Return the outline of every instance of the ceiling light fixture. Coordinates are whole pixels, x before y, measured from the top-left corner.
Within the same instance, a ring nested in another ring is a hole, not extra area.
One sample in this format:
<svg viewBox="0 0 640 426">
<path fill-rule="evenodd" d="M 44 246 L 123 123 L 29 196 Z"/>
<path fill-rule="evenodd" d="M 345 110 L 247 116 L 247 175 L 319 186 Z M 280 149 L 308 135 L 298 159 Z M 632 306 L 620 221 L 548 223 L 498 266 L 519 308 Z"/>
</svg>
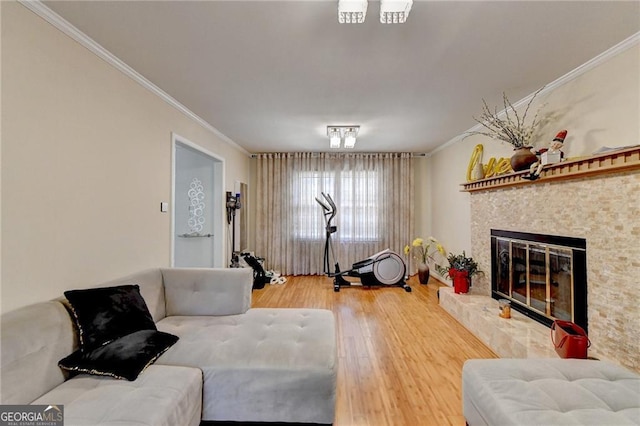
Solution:
<svg viewBox="0 0 640 426">
<path fill-rule="evenodd" d="M 406 22 L 408 16 L 412 6 L 413 0 L 381 0 L 380 5 L 380 22 L 388 24 L 402 23 Z"/>
<path fill-rule="evenodd" d="M 327 134 L 329 138 L 330 144 L 330 148 L 335 149 L 336 149 L 340 148 L 341 142 L 341 136 L 340 129 L 336 127 L 327 127 Z"/>
<path fill-rule="evenodd" d="M 351 127 L 347 129 L 346 129 L 344 133 L 344 147 L 350 149 L 354 148 L 356 142 L 356 138 L 358 131 L 359 127 Z"/>
<path fill-rule="evenodd" d="M 365 19 L 368 4 L 367 0 L 338 0 L 338 19 L 339 23 L 363 23 Z"/>
<path fill-rule="evenodd" d="M 356 142 L 356 138 L 358 134 L 360 126 L 351 125 L 347 126 L 327 126 L 327 135 L 329 138 L 330 148 L 337 149 L 341 147 L 341 142 L 344 141 L 344 148 L 350 149 L 354 148 Z"/>
</svg>

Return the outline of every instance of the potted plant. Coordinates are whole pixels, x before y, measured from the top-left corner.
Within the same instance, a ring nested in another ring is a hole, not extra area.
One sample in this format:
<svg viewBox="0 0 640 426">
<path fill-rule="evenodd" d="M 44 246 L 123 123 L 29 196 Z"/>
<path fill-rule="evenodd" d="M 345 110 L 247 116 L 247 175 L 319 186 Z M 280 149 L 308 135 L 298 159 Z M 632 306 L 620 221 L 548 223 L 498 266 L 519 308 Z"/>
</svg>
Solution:
<svg viewBox="0 0 640 426">
<path fill-rule="evenodd" d="M 419 281 L 422 284 L 427 284 L 430 276 L 429 260 L 435 263 L 437 267 L 441 266 L 436 261 L 435 256 L 439 254 L 443 259 L 446 255 L 446 252 L 442 245 L 433 237 L 429 237 L 428 241 L 426 241 L 422 238 L 419 237 L 414 239 L 410 245 L 406 245 L 403 252 L 408 256 L 411 254 L 417 265 Z"/>
<path fill-rule="evenodd" d="M 453 282 L 454 292 L 459 294 L 468 292 L 470 287 L 471 277 L 481 272 L 476 261 L 474 261 L 472 257 L 467 257 L 464 250 L 461 254 L 456 254 L 450 253 L 447 258 L 449 264 L 449 268 L 437 267 L 438 272 L 442 275 L 451 278 Z"/>
<path fill-rule="evenodd" d="M 466 134 L 471 135 L 477 134 L 486 136 L 512 145 L 515 152 L 511 159 L 511 166 L 514 171 L 526 170 L 539 159 L 531 150 L 533 147 L 531 140 L 536 127 L 541 123 L 538 119 L 538 114 L 543 105 L 539 108 L 530 124 L 526 125 L 526 119 L 532 102 L 544 87 L 536 91 L 527 104 L 523 114 L 520 116 L 504 92 L 503 94 L 503 101 L 504 109 L 499 113 L 497 107 L 491 110 L 483 98 L 483 108 L 479 118 L 473 117 L 485 130 L 481 131 L 471 131 Z"/>
</svg>

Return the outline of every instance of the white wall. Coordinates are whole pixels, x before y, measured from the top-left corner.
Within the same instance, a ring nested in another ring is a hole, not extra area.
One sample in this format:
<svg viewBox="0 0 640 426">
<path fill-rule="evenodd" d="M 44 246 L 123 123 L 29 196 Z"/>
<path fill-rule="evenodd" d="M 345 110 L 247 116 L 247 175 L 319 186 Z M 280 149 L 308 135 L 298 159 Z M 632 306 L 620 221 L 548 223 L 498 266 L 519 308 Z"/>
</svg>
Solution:
<svg viewBox="0 0 640 426">
<path fill-rule="evenodd" d="M 2 174 L 0 169 L 0 243 L 2 240 L 2 199 L 1 195 L 2 183 Z M 2 244 L 0 244 L 0 308 L 1 310 L 2 292 Z M 0 120 L 0 166 L 2 163 L 2 120 Z M 3 8 L 2 6 L 3 2 L 0 2 L 0 34 L 2 34 L 2 22 Z M 2 63 L 1 46 L 0 49 L 0 75 L 2 68 Z M 2 117 L 2 103 L 0 99 L 0 117 Z M 2 80 L 0 77 L 0 95 L 2 92 Z M 1 42 L 1 35 L 0 40 Z"/>
<path fill-rule="evenodd" d="M 413 238 L 418 237 L 426 238 L 433 236 L 432 227 L 431 206 L 432 200 L 431 187 L 430 183 L 432 170 L 430 166 L 432 158 L 426 156 L 422 157 L 413 157 L 414 167 L 414 176 L 415 198 L 414 196 L 415 210 L 414 222 L 415 235 L 409 237 Z M 411 240 L 406 242 L 410 244 Z"/>
<path fill-rule="evenodd" d="M 234 181 L 249 181 L 249 160 L 247 156 L 175 109 L 19 4 L 12 2 L 2 2 L 2 250 L 2 312 L 37 301 L 58 297 L 66 289 L 85 287 L 145 268 L 170 265 L 170 213 L 160 213 L 160 202 L 171 199 L 171 133 L 175 132 L 225 159 L 225 190 L 233 191 Z"/>
<path fill-rule="evenodd" d="M 562 85 L 538 97 L 532 105 L 532 111 L 545 102 L 541 114 L 552 114 L 555 118 L 538 131 L 541 135 L 536 144 L 537 149 L 548 146 L 559 130 L 568 129 L 568 134 L 563 149 L 567 157 L 587 156 L 602 146 L 614 147 L 640 144 L 640 45 L 636 44 Z M 460 184 L 464 183 L 468 162 L 475 145 L 482 142 L 484 149 L 484 160 L 493 157 L 509 157 L 512 153 L 510 146 L 482 136 L 474 136 L 455 142 L 431 156 L 431 189 L 432 227 L 434 236 L 438 237 L 449 251 L 458 252 L 465 250 L 471 254 L 470 198 L 468 193 L 460 192 Z M 477 107 L 480 113 L 481 102 L 479 98 Z"/>
</svg>

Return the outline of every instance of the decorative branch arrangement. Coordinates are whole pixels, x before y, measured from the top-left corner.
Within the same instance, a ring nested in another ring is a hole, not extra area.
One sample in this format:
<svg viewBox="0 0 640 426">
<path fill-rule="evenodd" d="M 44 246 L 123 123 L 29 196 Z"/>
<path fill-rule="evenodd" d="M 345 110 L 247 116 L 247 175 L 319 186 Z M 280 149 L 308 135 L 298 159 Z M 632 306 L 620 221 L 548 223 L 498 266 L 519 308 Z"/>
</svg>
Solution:
<svg viewBox="0 0 640 426">
<path fill-rule="evenodd" d="M 473 119 L 484 127 L 487 131 L 471 131 L 466 134 L 470 135 L 482 135 L 511 144 L 514 149 L 526 147 L 531 147 L 530 142 L 535 129 L 540 123 L 538 119 L 538 113 L 545 105 L 539 107 L 530 125 L 526 125 L 526 119 L 531 105 L 535 98 L 544 88 L 544 86 L 535 92 L 527 104 L 522 118 L 518 113 L 503 91 L 504 118 L 500 118 L 497 107 L 492 111 L 483 98 L 483 105 L 482 112 L 479 118 L 473 117 Z"/>
</svg>

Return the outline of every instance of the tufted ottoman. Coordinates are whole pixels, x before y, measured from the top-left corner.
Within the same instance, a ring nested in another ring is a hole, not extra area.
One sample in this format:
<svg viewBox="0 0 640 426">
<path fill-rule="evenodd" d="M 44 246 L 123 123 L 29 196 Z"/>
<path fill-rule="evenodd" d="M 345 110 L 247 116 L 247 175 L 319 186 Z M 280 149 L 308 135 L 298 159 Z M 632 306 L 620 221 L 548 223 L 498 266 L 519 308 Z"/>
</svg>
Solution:
<svg viewBox="0 0 640 426">
<path fill-rule="evenodd" d="M 464 416 L 469 426 L 488 425 L 616 425 L 640 425 L 640 376 L 619 366 L 600 361 L 575 359 L 478 359 L 465 362 L 462 375 Z"/>
</svg>

